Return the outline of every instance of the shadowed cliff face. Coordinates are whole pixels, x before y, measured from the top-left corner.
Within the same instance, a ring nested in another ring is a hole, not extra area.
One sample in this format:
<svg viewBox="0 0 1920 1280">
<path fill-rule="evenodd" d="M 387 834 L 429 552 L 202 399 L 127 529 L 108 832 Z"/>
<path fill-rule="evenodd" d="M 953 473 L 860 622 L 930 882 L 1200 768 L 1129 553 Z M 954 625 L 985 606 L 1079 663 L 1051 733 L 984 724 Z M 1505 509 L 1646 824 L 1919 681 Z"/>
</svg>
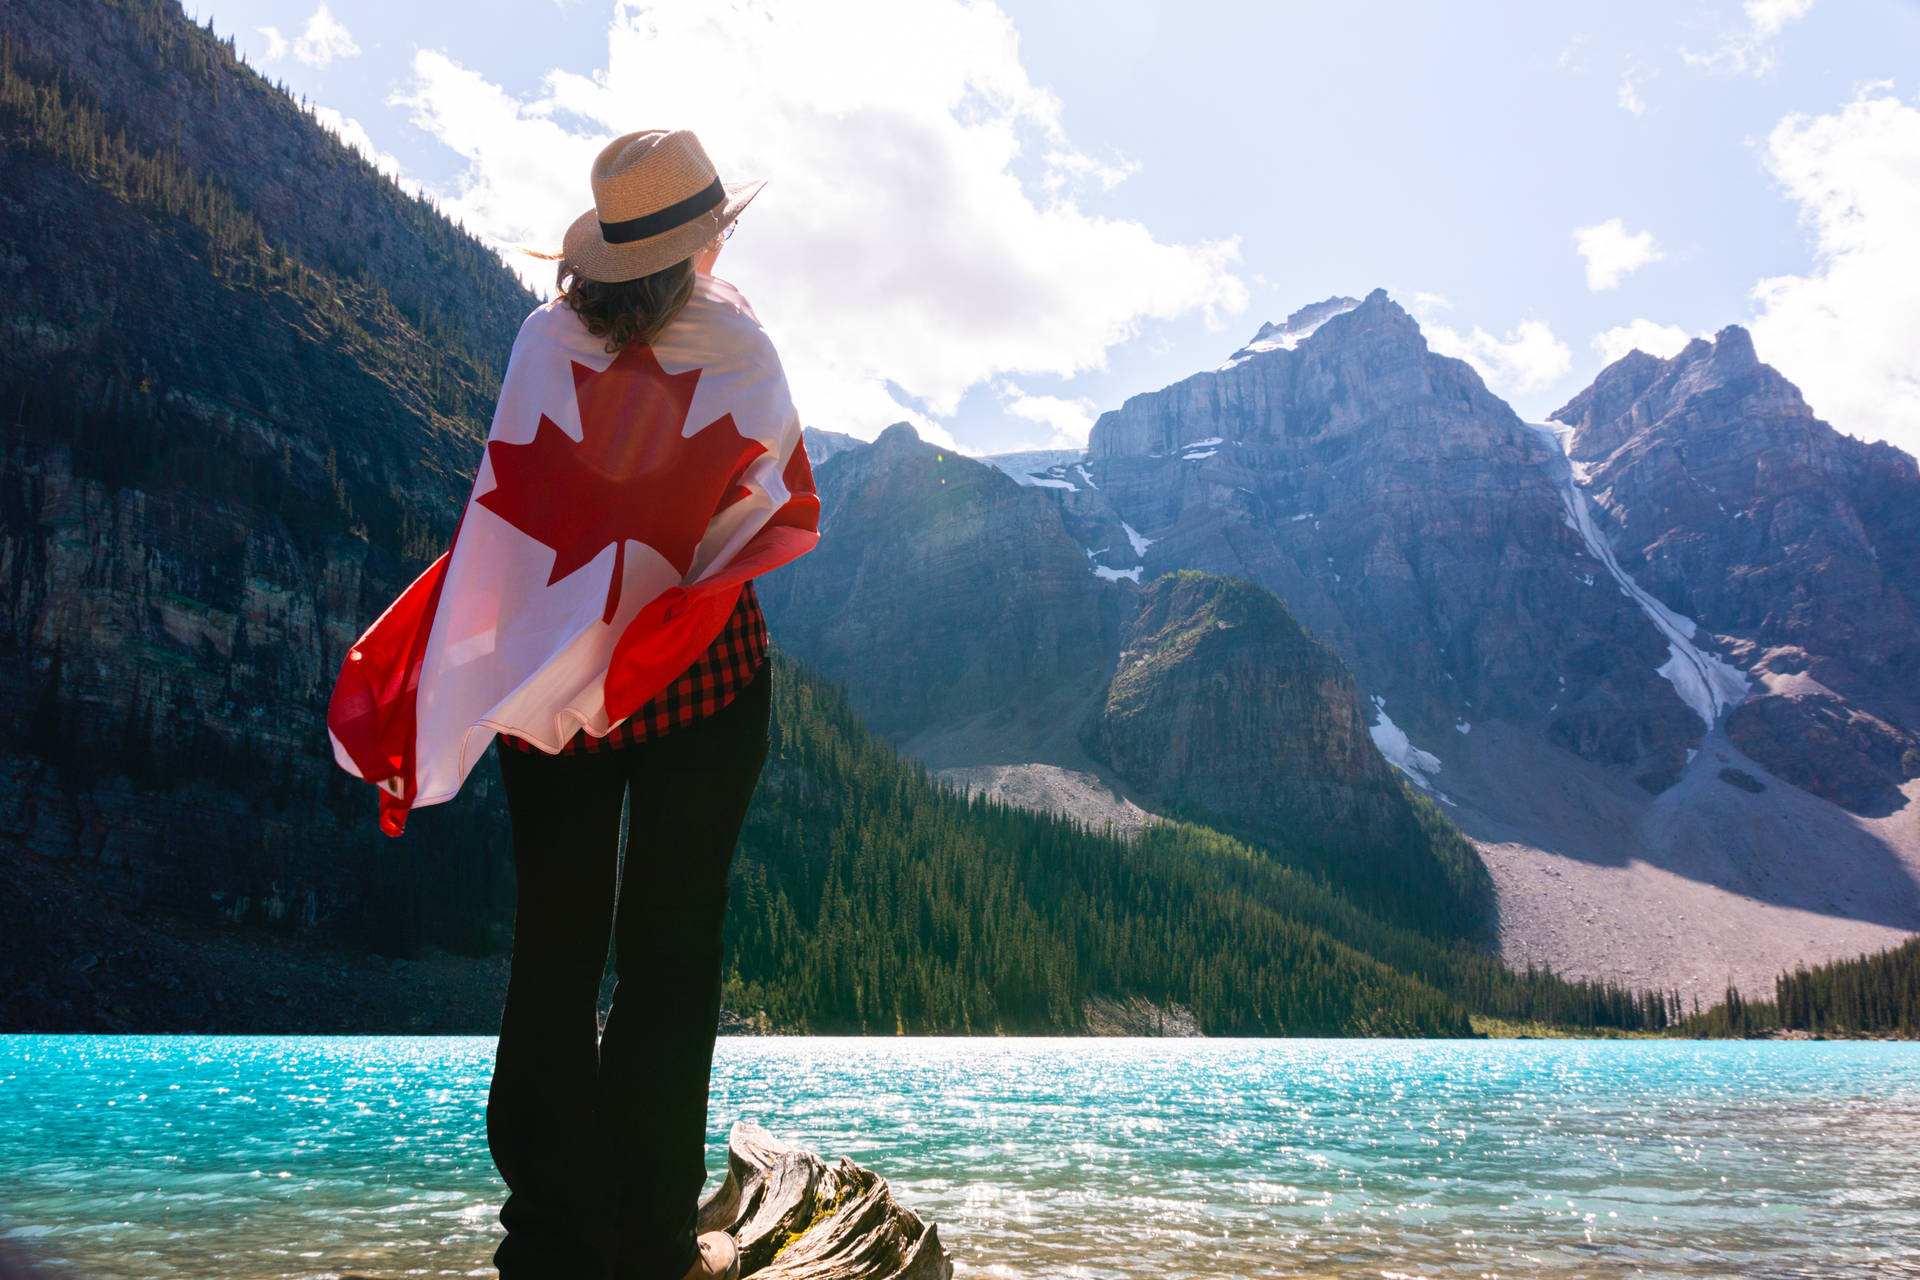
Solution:
<svg viewBox="0 0 1920 1280">
<path fill-rule="evenodd" d="M 169 3 L 9 5 L 0 104 L 0 284 L 7 340 L 0 342 L 0 581 L 0 825 L 5 851 L 68 858 L 127 902 L 276 925 L 345 928 L 398 951 L 427 938 L 473 950 L 500 942 L 511 905 L 503 817 L 488 765 L 465 796 L 399 843 L 375 835 L 373 793 L 334 767 L 323 718 L 334 674 L 349 643 L 448 541 L 474 471 L 513 332 L 534 301 L 486 249 L 374 171 Z"/>
<path fill-rule="evenodd" d="M 841 451 L 817 468 L 823 538 L 819 548 L 762 585 L 762 597 L 777 639 L 787 651 L 846 681 L 853 704 L 873 730 L 905 738 L 929 726 L 990 712 L 1015 720 L 1058 718 L 1096 693 L 1110 665 L 1119 603 L 1110 585 L 1090 574 L 1085 552 L 1067 533 L 1056 506 L 1039 490 L 1021 487 L 996 468 L 925 445 L 906 424 L 897 424 L 871 445 Z"/>
<path fill-rule="evenodd" d="M 1732 711 L 1726 728 L 1739 748 L 1803 788 L 1862 812 L 1886 811 L 1901 780 L 1920 774 L 1920 670 L 1920 477 L 1913 458 L 1885 444 L 1867 444 L 1840 434 L 1814 416 L 1792 384 L 1757 359 L 1747 332 L 1734 325 L 1664 361 L 1636 352 L 1603 370 L 1593 385 L 1552 416 L 1573 428 L 1570 455 L 1587 469 L 1587 488 L 1625 568 L 1672 609 L 1703 621 L 1764 689 Z"/>
<path fill-rule="evenodd" d="M 1624 769 L 1656 791 L 1677 775 L 1703 727 L 1656 672 L 1668 652 L 1639 609 L 1599 569 L 1572 527 L 1552 473 L 1556 451 L 1551 439 L 1523 424 L 1465 363 L 1433 354 L 1407 313 L 1377 290 L 1351 310 L 1330 315 L 1287 345 L 1239 357 L 1222 368 L 1130 400 L 1095 424 L 1088 451 L 1103 496 L 1152 543 L 1144 556 L 1148 573 L 1181 566 L 1247 578 L 1279 594 L 1306 627 L 1335 646 L 1369 695 L 1383 697 L 1395 723 L 1444 764 L 1458 726 L 1492 718 L 1545 726 L 1553 741 L 1594 762 Z"/>
<path fill-rule="evenodd" d="M 1306 634 L 1274 595 L 1248 582 L 1182 571 L 1156 579 L 1140 591 L 1122 633 L 1122 650 L 1102 706 L 1084 729 L 1089 749 L 1159 805 L 1297 853 L 1391 918 L 1440 932 L 1478 933 L 1483 927 L 1484 875 L 1472 850 L 1427 808 L 1430 826 L 1424 827 L 1403 781 L 1372 743 L 1351 674 L 1329 648 Z"/>
</svg>

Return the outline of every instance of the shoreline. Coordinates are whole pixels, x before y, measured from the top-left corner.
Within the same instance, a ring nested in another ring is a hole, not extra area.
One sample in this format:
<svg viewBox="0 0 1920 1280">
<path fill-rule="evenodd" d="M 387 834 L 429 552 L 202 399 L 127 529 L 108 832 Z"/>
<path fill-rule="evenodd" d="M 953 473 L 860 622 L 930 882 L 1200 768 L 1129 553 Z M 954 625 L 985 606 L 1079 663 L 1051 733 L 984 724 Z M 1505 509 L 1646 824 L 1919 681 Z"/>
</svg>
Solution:
<svg viewBox="0 0 1920 1280">
<path fill-rule="evenodd" d="M 114 903 L 88 893 L 70 869 L 54 862 L 30 895 L 12 895 L 11 910 L 0 908 L 0 925 L 13 939 L 11 972 L 0 972 L 0 1034 L 419 1035 L 495 1035 L 509 974 L 509 956 L 463 956 L 427 945 L 412 959 L 369 954 L 336 935 L 226 924 Z M 1091 997 L 1086 1005 L 1087 1030 L 916 1032 L 941 1038 L 1240 1038 L 1203 1036 L 1191 1011 L 1135 998 Z M 1658 1033 L 1583 1030 L 1470 1015 L 1476 1040 L 1580 1039 L 1691 1039 Z M 899 1037 L 893 1032 L 784 1027 L 759 1014 L 722 1008 L 718 1033 L 738 1035 Z M 1885 1034 L 1840 1035 L 1773 1029 L 1747 1039 L 1907 1041 Z M 600 1008 L 603 1018 L 613 989 L 611 974 L 602 985 Z"/>
</svg>

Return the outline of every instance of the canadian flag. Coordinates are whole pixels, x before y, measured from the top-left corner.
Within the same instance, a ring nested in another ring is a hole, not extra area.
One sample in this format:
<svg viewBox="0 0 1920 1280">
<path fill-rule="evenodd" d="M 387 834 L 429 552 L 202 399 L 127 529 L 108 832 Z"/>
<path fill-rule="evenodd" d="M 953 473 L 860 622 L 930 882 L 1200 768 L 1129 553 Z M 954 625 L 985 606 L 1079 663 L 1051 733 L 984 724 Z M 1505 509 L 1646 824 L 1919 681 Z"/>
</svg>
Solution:
<svg viewBox="0 0 1920 1280">
<path fill-rule="evenodd" d="M 799 424 L 777 355 L 748 304 L 729 283 L 702 274 L 686 307 L 652 345 L 630 344 L 616 358 L 558 298 L 529 314 L 514 344 L 478 474 L 449 550 L 408 587 L 351 648 L 334 685 L 327 724 L 340 767 L 379 786 L 381 830 L 398 836 L 411 808 L 451 799 L 496 733 L 512 734 L 553 753 L 580 729 L 601 737 L 667 685 L 712 643 L 735 606 L 742 583 L 810 551 L 818 540 L 819 506 Z"/>
</svg>

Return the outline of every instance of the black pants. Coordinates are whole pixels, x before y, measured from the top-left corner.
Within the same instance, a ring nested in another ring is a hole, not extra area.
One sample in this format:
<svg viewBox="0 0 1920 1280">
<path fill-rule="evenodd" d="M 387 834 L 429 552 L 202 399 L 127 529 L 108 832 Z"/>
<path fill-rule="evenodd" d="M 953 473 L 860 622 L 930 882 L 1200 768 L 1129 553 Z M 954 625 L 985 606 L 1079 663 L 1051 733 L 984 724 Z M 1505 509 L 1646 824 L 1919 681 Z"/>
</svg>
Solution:
<svg viewBox="0 0 1920 1280">
<path fill-rule="evenodd" d="M 503 1280 L 680 1280 L 697 1258 L 695 1215 L 705 1169 L 708 1086 L 721 990 L 722 923 L 735 844 L 768 748 L 771 673 L 769 663 L 719 712 L 649 742 L 605 752 L 555 756 L 498 750 L 511 817 L 518 897 L 511 971 L 487 1110 L 489 1149 L 510 1192 L 499 1215 L 507 1233 L 494 1258 Z M 598 994 L 611 931 L 616 944 L 618 983 L 606 1025 L 596 1045 Z M 628 844 L 615 907 L 622 794 L 630 795 Z"/>
</svg>

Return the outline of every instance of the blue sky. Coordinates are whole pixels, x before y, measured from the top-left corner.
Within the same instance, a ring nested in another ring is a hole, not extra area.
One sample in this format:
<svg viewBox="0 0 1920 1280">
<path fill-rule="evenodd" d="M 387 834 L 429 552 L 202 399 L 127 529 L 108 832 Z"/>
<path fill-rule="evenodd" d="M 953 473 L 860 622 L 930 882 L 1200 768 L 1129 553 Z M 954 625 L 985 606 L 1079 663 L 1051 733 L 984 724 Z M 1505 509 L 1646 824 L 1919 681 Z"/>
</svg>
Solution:
<svg viewBox="0 0 1920 1280">
<path fill-rule="evenodd" d="M 869 435 L 902 415 L 972 451 L 1071 444 L 1099 411 L 1223 360 L 1263 322 L 1329 295 L 1383 287 L 1421 318 L 1433 345 L 1468 358 L 1529 418 L 1557 408 L 1632 340 L 1666 355 L 1689 335 L 1748 323 L 1762 355 L 1801 383 L 1815 411 L 1851 433 L 1920 446 L 1920 3 L 1908 0 L 1432 5 L 1010 0 L 997 7 L 946 0 L 755 0 L 736 3 L 432 3 L 416 0 L 230 0 L 188 6 L 365 148 L 494 241 L 556 245 L 566 220 L 587 204 L 585 165 L 602 140 L 625 129 L 684 125 L 699 130 L 726 176 L 770 178 L 718 268 L 751 297 L 783 353 L 809 423 Z"/>
</svg>

